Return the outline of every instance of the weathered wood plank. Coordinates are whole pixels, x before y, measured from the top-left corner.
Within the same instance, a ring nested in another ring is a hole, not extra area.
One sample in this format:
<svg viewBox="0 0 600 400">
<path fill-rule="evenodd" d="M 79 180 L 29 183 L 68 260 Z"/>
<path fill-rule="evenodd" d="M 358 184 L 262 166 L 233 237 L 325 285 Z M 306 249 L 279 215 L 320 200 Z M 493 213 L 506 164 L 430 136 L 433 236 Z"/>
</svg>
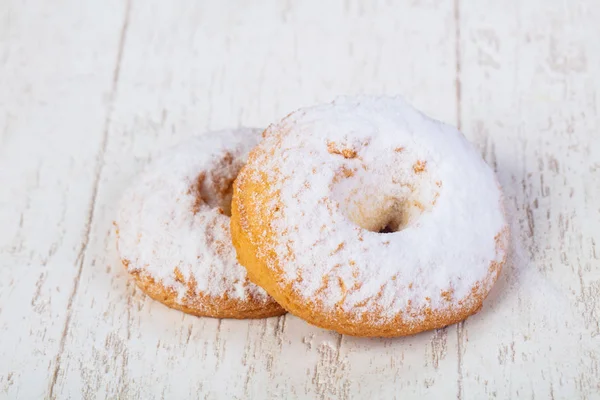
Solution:
<svg viewBox="0 0 600 400">
<path fill-rule="evenodd" d="M 106 134 L 105 129 L 122 13 L 118 1 L 84 5 L 77 1 L 41 2 L 35 5 L 14 1 L 0 5 L 0 183 L 0 254 L 0 397 L 15 398 L 41 398 L 49 394 L 64 342 L 64 335 L 83 262 L 82 257 L 88 243 L 94 197 Z"/>
<path fill-rule="evenodd" d="M 462 117 L 466 134 L 478 144 L 487 159 L 496 169 L 507 196 L 508 210 L 513 220 L 515 249 L 513 259 L 491 299 L 481 313 L 465 323 L 460 335 L 463 398 L 597 398 L 600 394 L 599 356 L 597 350 L 600 346 L 600 262 L 594 252 L 595 241 L 600 235 L 598 199 L 600 195 L 599 174 L 595 169 L 600 158 L 600 110 L 597 100 L 600 88 L 600 53 L 595 38 L 600 37 L 600 6 L 594 1 L 465 2 L 461 13 Z"/>
</svg>

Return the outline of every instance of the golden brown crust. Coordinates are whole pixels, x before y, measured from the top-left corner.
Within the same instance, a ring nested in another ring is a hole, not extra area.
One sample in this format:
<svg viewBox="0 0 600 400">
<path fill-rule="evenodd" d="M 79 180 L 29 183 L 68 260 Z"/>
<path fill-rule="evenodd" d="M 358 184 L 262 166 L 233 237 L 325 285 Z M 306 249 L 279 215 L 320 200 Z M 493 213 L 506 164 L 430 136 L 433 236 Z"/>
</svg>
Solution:
<svg viewBox="0 0 600 400">
<path fill-rule="evenodd" d="M 285 277 L 277 256 L 263 250 L 277 248 L 275 241 L 280 236 L 270 228 L 270 224 L 261 222 L 270 220 L 272 211 L 268 208 L 260 205 L 279 203 L 276 193 L 271 199 L 265 194 L 270 193 L 268 177 L 263 174 L 262 179 L 248 179 L 243 169 L 235 182 L 232 205 L 231 226 L 232 241 L 236 249 L 239 263 L 246 267 L 250 280 L 263 288 L 280 304 L 290 312 L 314 325 L 341 333 L 356 336 L 367 336 L 390 337 L 408 335 L 449 325 L 461 321 L 480 310 L 490 288 L 497 279 L 506 260 L 505 246 L 508 242 L 508 227 L 501 231 L 496 238 L 496 253 L 504 255 L 500 262 L 491 262 L 486 278 L 473 286 L 470 295 L 459 301 L 448 301 L 448 307 L 441 311 L 429 309 L 411 310 L 410 305 L 401 313 L 392 318 L 380 318 L 384 310 L 379 310 L 354 316 L 339 308 L 328 311 L 316 298 L 308 300 L 300 295 L 293 287 L 293 283 Z M 245 168 L 252 164 L 252 159 L 257 158 L 261 148 L 256 148 L 250 155 L 250 160 Z M 445 292 L 442 297 L 452 299 L 452 292 Z M 413 316 L 418 315 L 423 319 L 404 318 L 403 315 Z M 253 170 L 254 175 L 259 171 Z"/>
<path fill-rule="evenodd" d="M 122 263 L 140 288 L 151 297 L 170 307 L 193 315 L 223 318 L 257 318 L 281 315 L 285 312 L 265 291 L 250 282 L 243 267 L 236 262 L 229 231 L 229 220 L 233 182 L 251 149 L 258 142 L 262 129 L 240 128 L 211 132 L 191 138 L 156 158 L 146 171 L 123 195 L 115 224 L 117 236 L 117 246 Z"/>
<path fill-rule="evenodd" d="M 131 273 L 138 287 L 151 298 L 158 301 L 171 308 L 176 309 L 195 316 L 219 318 L 248 319 L 263 318 L 277 316 L 287 313 L 286 311 L 274 301 L 262 302 L 255 302 L 251 300 L 245 301 L 223 297 L 216 298 L 201 294 L 196 294 L 192 296 L 187 296 L 183 299 L 178 299 L 177 294 L 174 290 L 167 287 L 155 281 L 152 277 L 136 271 Z"/>
<path fill-rule="evenodd" d="M 130 270 L 128 259 L 120 259 L 126 270 L 134 279 L 138 287 L 151 298 L 171 308 L 179 310 L 189 314 L 201 317 L 244 319 L 266 318 L 285 314 L 286 310 L 270 297 L 265 301 L 251 298 L 242 300 L 233 298 L 229 298 L 225 295 L 220 297 L 216 297 L 196 292 L 195 287 L 195 281 L 187 282 L 175 271 L 179 281 L 187 286 L 188 291 L 182 299 L 175 290 L 166 286 L 140 270 Z M 118 226 L 114 222 L 117 239 L 119 234 Z"/>
</svg>

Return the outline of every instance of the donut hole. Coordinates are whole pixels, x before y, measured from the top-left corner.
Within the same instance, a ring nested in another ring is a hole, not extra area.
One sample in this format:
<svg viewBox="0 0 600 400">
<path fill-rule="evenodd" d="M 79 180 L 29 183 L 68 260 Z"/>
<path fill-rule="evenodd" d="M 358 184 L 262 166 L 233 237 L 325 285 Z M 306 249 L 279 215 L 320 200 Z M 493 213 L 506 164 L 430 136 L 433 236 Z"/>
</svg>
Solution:
<svg viewBox="0 0 600 400">
<path fill-rule="evenodd" d="M 410 198 L 410 194 L 405 194 L 400 196 L 384 194 L 361 195 L 356 191 L 342 203 L 342 208 L 345 215 L 349 219 L 355 224 L 368 231 L 380 233 L 394 233 L 402 230 L 414 223 L 425 210 L 422 207 L 416 206 L 422 204 Z M 369 189 L 364 192 L 369 193 Z M 370 188 L 372 191 L 376 188 Z"/>
<path fill-rule="evenodd" d="M 378 231 L 378 233 L 392 233 L 397 231 L 400 230 L 400 227 L 389 224 L 383 228 Z"/>
<path fill-rule="evenodd" d="M 231 193 L 228 197 L 228 199 L 226 200 L 219 206 L 218 207 L 221 213 L 227 216 L 227 217 L 231 217 L 231 209 L 232 195 Z"/>
<path fill-rule="evenodd" d="M 195 184 L 195 191 L 196 199 L 193 207 L 195 214 L 203 205 L 213 209 L 217 209 L 218 212 L 231 218 L 231 206 L 233 191 L 233 184 L 243 164 L 238 161 L 236 162 L 228 152 L 216 165 L 211 171 L 204 172 L 199 175 Z"/>
<path fill-rule="evenodd" d="M 384 234 L 399 232 L 416 223 L 421 216 L 432 208 L 439 193 L 436 190 L 437 186 L 424 174 L 415 177 L 415 174 L 405 177 L 405 181 L 399 180 L 389 174 L 379 174 L 366 173 L 341 180 L 334 184 L 332 197 L 339 205 L 341 212 L 354 224 L 368 231 Z"/>
<path fill-rule="evenodd" d="M 384 215 L 384 224 L 381 228 L 377 229 L 377 226 L 373 227 L 375 229 L 368 229 L 368 227 L 362 227 L 369 230 L 380 233 L 393 233 L 401 230 L 409 224 L 408 218 L 406 213 L 400 208 L 396 208 L 388 211 L 388 215 Z"/>
</svg>

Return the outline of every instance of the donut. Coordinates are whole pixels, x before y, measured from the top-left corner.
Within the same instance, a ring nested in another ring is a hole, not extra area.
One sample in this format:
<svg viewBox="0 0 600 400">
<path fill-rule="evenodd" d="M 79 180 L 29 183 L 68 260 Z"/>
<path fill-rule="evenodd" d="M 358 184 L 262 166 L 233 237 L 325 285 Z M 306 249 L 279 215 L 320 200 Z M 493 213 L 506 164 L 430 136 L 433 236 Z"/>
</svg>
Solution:
<svg viewBox="0 0 600 400">
<path fill-rule="evenodd" d="M 235 251 L 231 243 L 229 220 L 233 181 L 246 159 L 249 151 L 260 138 L 260 130 L 247 128 L 209 133 L 192 138 L 169 150 L 154 161 L 143 173 L 136 184 L 132 185 L 123 196 L 115 223 L 118 249 L 122 263 L 144 293 L 166 305 L 193 315 L 223 318 L 258 318 L 280 315 L 285 312 L 265 291 L 248 280 L 245 269 L 237 263 Z"/>
<path fill-rule="evenodd" d="M 356 336 L 402 336 L 453 324 L 478 311 L 497 278 L 506 259 L 509 230 L 503 209 L 502 193 L 494 173 L 475 149 L 457 129 L 427 117 L 399 97 L 341 97 L 332 103 L 301 109 L 266 129 L 261 142 L 251 153 L 234 184 L 231 224 L 232 238 L 240 264 L 246 267 L 250 279 L 262 287 L 280 304 L 290 312 L 317 326 Z"/>
</svg>

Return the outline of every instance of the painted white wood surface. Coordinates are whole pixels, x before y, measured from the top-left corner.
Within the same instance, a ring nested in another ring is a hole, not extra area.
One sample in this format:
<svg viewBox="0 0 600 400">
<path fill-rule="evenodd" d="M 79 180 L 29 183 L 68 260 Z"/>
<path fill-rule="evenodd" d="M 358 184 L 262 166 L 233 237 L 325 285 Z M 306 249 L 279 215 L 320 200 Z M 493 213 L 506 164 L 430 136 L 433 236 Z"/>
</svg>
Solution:
<svg viewBox="0 0 600 400">
<path fill-rule="evenodd" d="M 600 185 L 600 5 L 599 1 L 519 0 L 425 0 L 374 2 L 351 1 L 222 1 L 20 1 L 0 0 L 0 398 L 261 398 L 468 398 L 600 398 Z M 407 338 L 389 339 L 357 339 L 315 328 L 290 315 L 266 320 L 238 321 L 194 318 L 147 299 L 127 278 L 116 257 L 111 223 L 120 194 L 153 153 L 193 134 L 234 125 L 264 126 L 301 106 L 333 99 L 338 94 L 363 93 L 402 94 L 418 107 L 440 119 L 460 126 L 497 172 L 506 194 L 515 243 L 510 261 L 482 311 L 461 324 Z"/>
</svg>

